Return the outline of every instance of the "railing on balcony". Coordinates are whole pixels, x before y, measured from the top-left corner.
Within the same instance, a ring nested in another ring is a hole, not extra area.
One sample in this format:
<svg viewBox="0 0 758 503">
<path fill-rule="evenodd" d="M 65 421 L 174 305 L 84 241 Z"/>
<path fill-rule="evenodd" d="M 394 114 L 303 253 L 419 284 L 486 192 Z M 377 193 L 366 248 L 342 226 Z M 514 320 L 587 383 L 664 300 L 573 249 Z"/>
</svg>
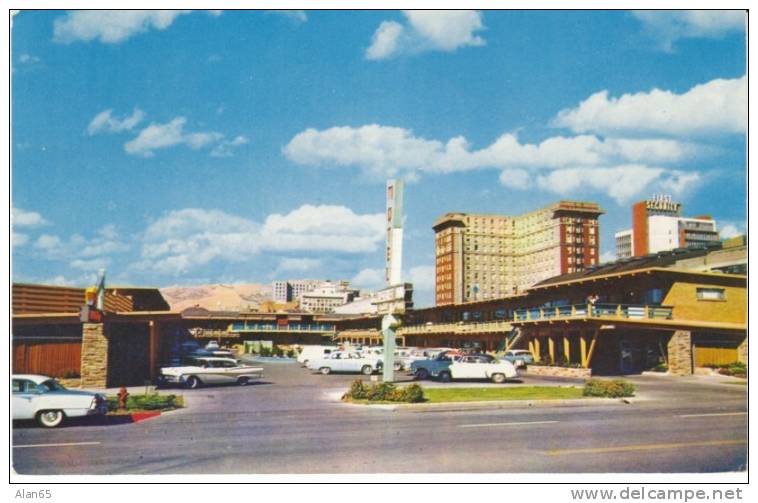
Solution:
<svg viewBox="0 0 758 503">
<path fill-rule="evenodd" d="M 333 324 L 313 324 L 291 323 L 284 325 L 272 323 L 240 322 L 234 322 L 229 327 L 228 332 L 299 332 L 322 333 L 334 333 L 337 327 Z"/>
<path fill-rule="evenodd" d="M 551 307 L 539 307 L 518 309 L 514 311 L 513 321 L 539 321 L 555 319 L 580 318 L 592 317 L 599 318 L 648 319 L 673 319 L 673 308 L 668 306 L 659 306 L 601 303 L 593 304 L 579 304 Z"/>
</svg>

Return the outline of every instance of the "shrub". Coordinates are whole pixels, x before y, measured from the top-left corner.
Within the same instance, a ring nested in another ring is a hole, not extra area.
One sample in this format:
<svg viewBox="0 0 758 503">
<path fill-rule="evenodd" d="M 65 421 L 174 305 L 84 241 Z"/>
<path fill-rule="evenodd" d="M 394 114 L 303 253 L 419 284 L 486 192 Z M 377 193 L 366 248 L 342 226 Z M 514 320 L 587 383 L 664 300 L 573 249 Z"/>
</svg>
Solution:
<svg viewBox="0 0 758 503">
<path fill-rule="evenodd" d="M 180 401 L 176 395 L 167 395 L 151 394 L 149 395 L 131 395 L 127 397 L 126 406 L 126 410 L 168 410 L 177 408 L 181 406 Z M 113 411 L 118 410 L 118 397 L 113 396 L 107 397 L 108 407 L 108 411 Z"/>
<path fill-rule="evenodd" d="M 260 351 L 259 355 L 263 357 L 269 357 L 272 355 L 272 351 L 271 348 L 262 346 L 260 349 Z"/>
<path fill-rule="evenodd" d="M 293 358 L 297 355 L 296 354 L 295 350 L 291 349 L 289 349 L 286 354 L 287 357 L 289 358 Z"/>
<path fill-rule="evenodd" d="M 365 400 L 372 401 L 404 402 L 405 403 L 417 403 L 425 401 L 425 397 L 423 392 L 423 388 L 417 384 L 413 384 L 403 387 L 398 387 L 390 383 L 382 383 L 369 385 L 360 380 L 357 380 L 352 383 L 348 392 L 343 395 L 343 399 Z"/>
<path fill-rule="evenodd" d="M 629 397 L 634 396 L 635 387 L 633 384 L 623 380 L 614 380 L 610 381 L 606 380 L 591 379 L 585 383 L 583 391 L 583 396 L 612 398 Z"/>
<path fill-rule="evenodd" d="M 721 365 L 717 368 L 720 374 L 731 376 L 747 378 L 747 365 L 741 362 L 735 362 L 725 365 Z"/>
<path fill-rule="evenodd" d="M 660 372 L 664 373 L 668 371 L 668 365 L 665 363 L 659 363 L 659 364 L 651 369 L 651 371 L 656 372 Z"/>
</svg>

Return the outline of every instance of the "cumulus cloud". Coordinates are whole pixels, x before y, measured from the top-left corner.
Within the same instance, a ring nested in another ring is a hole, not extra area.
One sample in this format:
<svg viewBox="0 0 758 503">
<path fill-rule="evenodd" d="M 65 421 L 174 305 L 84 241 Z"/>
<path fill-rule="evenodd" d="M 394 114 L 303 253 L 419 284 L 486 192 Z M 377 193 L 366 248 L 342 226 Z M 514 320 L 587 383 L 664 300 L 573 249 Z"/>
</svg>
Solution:
<svg viewBox="0 0 758 503">
<path fill-rule="evenodd" d="M 298 24 L 308 21 L 308 17 L 306 12 L 302 10 L 273 10 L 269 12 L 283 16 L 292 21 Z"/>
<path fill-rule="evenodd" d="M 308 258 L 282 258 L 279 263 L 276 269 L 276 273 L 289 272 L 296 272 L 303 273 L 310 272 L 321 267 L 322 263 L 322 259 Z"/>
<path fill-rule="evenodd" d="M 29 236 L 22 233 L 12 232 L 11 239 L 12 243 L 12 247 L 19 247 L 23 246 L 29 242 Z"/>
<path fill-rule="evenodd" d="M 124 148 L 127 153 L 144 157 L 152 157 L 155 150 L 172 147 L 183 144 L 193 149 L 199 149 L 221 141 L 225 135 L 217 132 L 203 132 L 185 133 L 184 128 L 187 121 L 185 117 L 178 117 L 165 124 L 152 123 L 140 131 L 137 137 L 125 144 Z"/>
<path fill-rule="evenodd" d="M 39 57 L 25 53 L 21 53 L 18 58 L 18 62 L 24 65 L 33 65 L 41 62 L 41 59 Z"/>
<path fill-rule="evenodd" d="M 366 268 L 359 271 L 351 280 L 351 284 L 357 287 L 370 290 L 378 290 L 385 286 L 386 286 L 385 269 Z"/>
<path fill-rule="evenodd" d="M 122 119 L 118 119 L 112 115 L 112 109 L 108 109 L 101 112 L 94 117 L 88 126 L 87 132 L 90 136 L 102 132 L 113 133 L 118 133 L 124 131 L 131 131 L 144 117 L 144 112 L 138 109 L 134 110 L 131 116 L 127 116 Z"/>
<path fill-rule="evenodd" d="M 672 51 L 674 42 L 682 38 L 720 38 L 728 34 L 744 32 L 747 18 L 745 10 L 675 10 L 677 11 L 635 11 L 631 13 L 643 24 L 645 30 L 659 42 L 661 48 L 666 51 Z"/>
<path fill-rule="evenodd" d="M 211 151 L 210 155 L 214 157 L 230 157 L 234 155 L 234 150 L 239 146 L 247 144 L 250 141 L 245 137 L 240 135 L 231 140 L 224 140 L 218 143 Z"/>
<path fill-rule="evenodd" d="M 71 43 L 77 41 L 86 41 L 99 40 L 100 42 L 112 44 L 123 42 L 132 36 L 152 29 L 163 30 L 169 27 L 178 16 L 192 12 L 185 10 L 87 10 L 85 11 L 74 11 L 55 19 L 53 28 L 54 32 L 53 41 L 61 43 Z"/>
<path fill-rule="evenodd" d="M 536 184 L 540 189 L 562 195 L 568 195 L 581 189 L 586 190 L 594 190 L 608 195 L 620 204 L 628 203 L 632 198 L 656 186 L 677 195 L 685 194 L 696 183 L 701 179 L 697 173 L 689 173 L 673 170 L 631 164 L 611 167 L 557 169 L 546 174 L 537 176 Z"/>
<path fill-rule="evenodd" d="M 31 211 L 27 211 L 19 208 L 13 207 L 12 210 L 11 222 L 13 227 L 36 227 L 46 225 L 49 223 L 39 213 Z"/>
<path fill-rule="evenodd" d="M 432 291 L 435 287 L 435 266 L 417 266 L 411 268 L 406 275 L 406 281 L 413 283 L 414 291 Z"/>
<path fill-rule="evenodd" d="M 747 76 L 735 79 L 716 79 L 693 87 L 685 93 L 677 94 L 670 91 L 655 89 L 651 91 L 623 95 L 617 98 L 609 98 L 608 91 L 601 91 L 592 95 L 574 108 L 562 110 L 553 120 L 553 126 L 568 128 L 577 133 L 592 132 L 611 135 L 630 134 L 634 135 L 655 133 L 667 135 L 717 135 L 725 133 L 745 134 L 747 122 Z"/>
<path fill-rule="evenodd" d="M 475 33 L 484 29 L 480 12 L 467 10 L 447 11 L 440 10 L 436 11 L 427 10 L 423 11 L 404 11 L 405 20 L 404 24 L 393 21 L 383 21 L 373 35 L 371 45 L 366 49 L 365 58 L 373 60 L 385 59 L 402 54 L 411 54 L 433 50 L 450 52 L 460 47 L 484 45 L 486 41 Z"/>
<path fill-rule="evenodd" d="M 234 262 L 249 260 L 263 250 L 274 251 L 291 251 L 359 253 L 375 251 L 384 238 L 384 217 L 383 213 L 363 215 L 357 214 L 347 207 L 324 205 L 320 206 L 304 205 L 286 214 L 271 214 L 261 223 L 218 210 L 184 209 L 170 212 L 150 224 L 144 233 L 142 251 L 142 260 L 134 267 L 168 275 L 180 275 L 215 260 Z M 314 265 L 314 262 L 301 262 L 297 265 Z M 297 262 L 288 262 L 293 267 Z"/>
<path fill-rule="evenodd" d="M 103 263 L 107 264 L 112 256 L 128 251 L 130 247 L 121 237 L 114 225 L 110 224 L 98 229 L 91 237 L 86 237 L 79 234 L 74 234 L 65 239 L 56 235 L 48 234 L 41 234 L 34 243 L 34 247 L 46 258 L 52 260 L 63 260 L 68 261 L 70 266 L 79 269 L 86 269 L 90 264 L 95 268 L 104 267 Z"/>
<path fill-rule="evenodd" d="M 727 239 L 735 237 L 746 234 L 746 222 L 716 221 L 719 226 L 719 234 L 722 239 Z"/>
</svg>

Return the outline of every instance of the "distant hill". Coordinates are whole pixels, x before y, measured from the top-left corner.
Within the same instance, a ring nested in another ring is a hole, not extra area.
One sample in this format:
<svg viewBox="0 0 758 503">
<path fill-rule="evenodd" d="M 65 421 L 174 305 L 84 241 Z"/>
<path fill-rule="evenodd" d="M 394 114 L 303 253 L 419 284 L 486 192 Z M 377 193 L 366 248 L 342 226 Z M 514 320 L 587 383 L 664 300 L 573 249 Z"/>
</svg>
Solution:
<svg viewBox="0 0 758 503">
<path fill-rule="evenodd" d="M 271 285 L 251 284 L 215 284 L 211 285 L 183 286 L 160 288 L 161 293 L 174 311 L 181 311 L 187 308 L 197 306 L 210 310 L 219 310 L 234 311 L 249 308 L 257 308 L 261 303 L 272 299 L 272 290 Z"/>
</svg>

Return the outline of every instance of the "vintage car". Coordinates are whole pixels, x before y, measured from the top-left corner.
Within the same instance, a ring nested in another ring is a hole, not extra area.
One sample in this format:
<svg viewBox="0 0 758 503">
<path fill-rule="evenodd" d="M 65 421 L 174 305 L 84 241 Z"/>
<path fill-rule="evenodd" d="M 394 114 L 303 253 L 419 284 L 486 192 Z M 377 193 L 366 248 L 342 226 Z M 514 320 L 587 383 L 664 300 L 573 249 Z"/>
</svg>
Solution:
<svg viewBox="0 0 758 503">
<path fill-rule="evenodd" d="M 412 361 L 408 370 L 418 379 L 422 380 L 440 376 L 441 373 L 447 371 L 456 355 L 453 351 L 443 351 L 436 354 L 435 358 Z"/>
<path fill-rule="evenodd" d="M 447 381 L 451 379 L 487 379 L 491 380 L 495 383 L 503 383 L 509 378 L 518 377 L 518 373 L 515 367 L 511 362 L 503 360 L 499 360 L 489 355 L 479 354 L 481 355 L 466 355 L 452 362 L 447 370 L 440 372 L 439 376 L 440 380 Z"/>
<path fill-rule="evenodd" d="M 244 386 L 253 380 L 260 379 L 263 373 L 263 368 L 244 365 L 231 358 L 215 357 L 202 357 L 195 356 L 186 358 L 181 366 L 162 367 L 159 379 L 159 384 L 173 384 L 182 385 L 188 388 L 196 388 L 205 384 L 237 383 Z"/>
<path fill-rule="evenodd" d="M 508 361 L 514 364 L 515 368 L 525 368 L 529 364 L 534 363 L 534 359 L 532 354 L 530 351 L 521 349 L 517 349 L 513 350 L 509 350 L 505 352 L 501 359 Z"/>
<path fill-rule="evenodd" d="M 320 372 L 322 374 L 326 375 L 332 372 L 361 373 L 365 375 L 370 375 L 382 369 L 382 363 L 381 359 L 371 356 L 362 355 L 357 352 L 339 351 L 321 358 L 310 360 L 307 365 L 308 369 Z"/>
<path fill-rule="evenodd" d="M 35 419 L 41 425 L 45 427 L 57 427 L 67 418 L 107 414 L 107 402 L 105 396 L 99 393 L 82 390 L 69 390 L 50 377 L 39 375 L 13 375 L 11 387 L 12 395 L 12 418 L 16 420 Z"/>
</svg>

